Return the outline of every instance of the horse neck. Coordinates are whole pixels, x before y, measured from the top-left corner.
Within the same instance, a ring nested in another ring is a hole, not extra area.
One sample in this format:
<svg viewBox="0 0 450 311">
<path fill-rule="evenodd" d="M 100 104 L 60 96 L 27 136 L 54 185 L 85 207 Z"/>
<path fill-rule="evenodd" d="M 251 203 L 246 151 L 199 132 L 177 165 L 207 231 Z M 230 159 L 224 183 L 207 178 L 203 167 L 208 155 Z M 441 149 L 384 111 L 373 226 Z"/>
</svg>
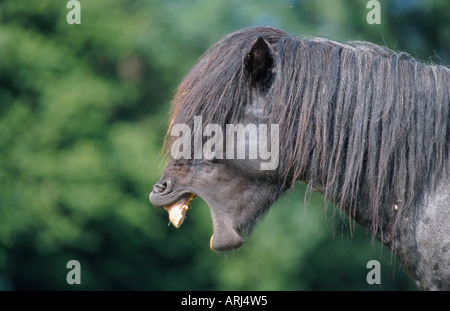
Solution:
<svg viewBox="0 0 450 311">
<path fill-rule="evenodd" d="M 386 74 L 387 84 L 381 79 L 362 78 L 370 85 L 369 91 L 374 93 L 362 96 L 363 102 L 357 100 L 345 102 L 345 98 L 350 98 L 355 90 L 352 86 L 342 85 L 342 79 L 337 79 L 336 94 L 329 97 L 336 102 L 318 102 L 305 110 L 308 124 L 301 134 L 303 138 L 298 141 L 300 152 L 298 157 L 299 167 L 297 178 L 304 181 L 314 189 L 318 189 L 330 200 L 335 203 L 355 220 L 395 252 L 398 248 L 401 240 L 411 239 L 420 218 L 417 210 L 424 208 L 422 201 L 445 179 L 449 169 L 450 146 L 449 69 L 439 66 L 427 66 L 417 63 L 410 65 L 409 60 L 404 62 L 399 55 L 394 66 L 386 60 L 380 73 Z M 390 90 L 384 87 L 390 83 L 394 84 Z M 364 91 L 357 88 L 356 97 Z M 391 66 L 397 68 L 398 72 L 390 71 Z M 342 72 L 343 68 L 339 74 L 350 76 L 348 72 Z"/>
</svg>

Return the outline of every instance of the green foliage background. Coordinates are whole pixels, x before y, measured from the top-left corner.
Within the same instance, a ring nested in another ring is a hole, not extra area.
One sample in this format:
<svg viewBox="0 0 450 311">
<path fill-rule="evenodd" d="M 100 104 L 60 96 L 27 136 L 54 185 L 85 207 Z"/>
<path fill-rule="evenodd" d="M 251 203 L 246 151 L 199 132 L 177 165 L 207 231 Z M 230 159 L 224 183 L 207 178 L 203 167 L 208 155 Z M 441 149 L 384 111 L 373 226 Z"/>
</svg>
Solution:
<svg viewBox="0 0 450 311">
<path fill-rule="evenodd" d="M 324 212 L 322 196 L 315 194 L 307 197 L 308 204 L 304 204 L 305 186 L 300 184 L 277 202 L 240 249 L 226 254 L 217 254 L 208 249 L 212 223 L 207 207 L 200 199 L 196 199 L 185 223 L 179 230 L 169 226 L 166 213 L 155 209 L 149 203 L 148 194 L 165 166 L 159 152 L 167 125 L 168 107 L 176 86 L 201 54 L 212 44 L 229 32 L 248 26 L 271 25 L 301 36 L 320 36 L 338 40 L 366 40 L 407 52 L 426 62 L 444 63 L 449 60 L 450 29 L 449 25 L 450 3 L 446 0 L 393 0 L 381 1 L 381 25 L 367 25 L 367 1 L 333 0 L 275 1 L 261 0 L 241 1 L 81 0 L 81 25 L 68 25 L 66 0 L 2 0 L 0 4 L 0 290 L 409 290 L 415 287 L 393 257 L 358 226 L 351 230 L 348 218 L 332 208 Z M 369 286 L 366 281 L 366 263 L 372 259 L 381 260 L 382 284 Z M 66 264 L 71 258 L 81 262 L 82 285 L 68 285 Z"/>
</svg>

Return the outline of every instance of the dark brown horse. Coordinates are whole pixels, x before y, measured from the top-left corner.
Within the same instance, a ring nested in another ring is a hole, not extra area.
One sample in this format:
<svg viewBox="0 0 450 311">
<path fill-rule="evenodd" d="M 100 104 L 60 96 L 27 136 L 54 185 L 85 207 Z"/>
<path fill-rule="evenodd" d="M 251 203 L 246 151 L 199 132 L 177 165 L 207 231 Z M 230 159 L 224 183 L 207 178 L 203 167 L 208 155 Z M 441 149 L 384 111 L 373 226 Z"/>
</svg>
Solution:
<svg viewBox="0 0 450 311">
<path fill-rule="evenodd" d="M 170 162 L 150 195 L 150 200 L 155 207 L 168 209 L 173 224 L 180 225 L 194 195 L 201 197 L 210 207 L 213 225 L 210 247 L 218 252 L 241 247 L 243 239 L 277 198 L 298 181 L 304 181 L 312 189 L 322 192 L 327 199 L 341 208 L 395 253 L 420 289 L 450 289 L 450 180 L 449 176 L 450 126 L 450 70 L 444 66 L 428 65 L 418 62 L 405 53 L 398 53 L 367 42 L 339 43 L 324 39 L 303 39 L 291 36 L 280 30 L 268 27 L 247 28 L 228 35 L 209 49 L 180 84 L 172 104 L 171 121 L 165 145 Z"/>
</svg>

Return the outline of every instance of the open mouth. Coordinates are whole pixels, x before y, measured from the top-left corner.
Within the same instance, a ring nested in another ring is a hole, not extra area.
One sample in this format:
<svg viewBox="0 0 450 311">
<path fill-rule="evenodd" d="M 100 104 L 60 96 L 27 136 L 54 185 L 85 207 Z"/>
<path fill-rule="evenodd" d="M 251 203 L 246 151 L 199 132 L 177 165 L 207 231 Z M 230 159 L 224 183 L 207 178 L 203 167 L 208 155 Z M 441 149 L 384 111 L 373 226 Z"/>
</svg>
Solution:
<svg viewBox="0 0 450 311">
<path fill-rule="evenodd" d="M 186 217 L 186 215 L 187 211 L 191 209 L 190 205 L 192 201 L 196 196 L 196 194 L 190 193 L 188 193 L 188 194 L 184 196 L 175 203 L 171 205 L 163 207 L 168 212 L 169 216 L 170 224 L 171 222 L 174 227 L 178 228 L 182 225 Z"/>
<path fill-rule="evenodd" d="M 235 215 L 222 208 L 218 201 L 201 193 L 184 192 L 183 190 L 173 191 L 173 184 L 168 187 L 155 187 L 150 196 L 151 203 L 158 209 L 165 209 L 168 213 L 170 222 L 176 229 L 182 225 L 186 218 L 187 211 L 191 209 L 191 203 L 196 196 L 200 197 L 207 203 L 211 213 L 213 232 L 209 245 L 212 250 L 220 252 L 238 248 L 243 243 L 243 239 L 240 234 L 239 226 L 235 225 Z M 167 189 L 171 189 L 169 191 L 163 192 Z"/>
</svg>

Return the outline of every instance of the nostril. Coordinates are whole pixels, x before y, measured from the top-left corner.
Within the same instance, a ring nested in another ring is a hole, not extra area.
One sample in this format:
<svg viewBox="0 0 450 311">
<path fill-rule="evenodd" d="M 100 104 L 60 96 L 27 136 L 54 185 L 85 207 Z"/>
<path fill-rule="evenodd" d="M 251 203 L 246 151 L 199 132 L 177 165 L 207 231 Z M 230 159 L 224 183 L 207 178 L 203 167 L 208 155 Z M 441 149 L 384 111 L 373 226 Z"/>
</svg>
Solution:
<svg viewBox="0 0 450 311">
<path fill-rule="evenodd" d="M 161 183 L 156 183 L 153 188 L 153 192 L 159 194 L 164 192 L 168 190 L 170 191 L 170 190 L 172 183 L 169 179 L 168 181 L 160 182 Z"/>
<path fill-rule="evenodd" d="M 154 185 L 153 190 L 154 193 L 160 193 L 165 192 L 163 191 L 167 188 L 167 184 L 165 182 L 163 183 L 158 183 Z"/>
</svg>

